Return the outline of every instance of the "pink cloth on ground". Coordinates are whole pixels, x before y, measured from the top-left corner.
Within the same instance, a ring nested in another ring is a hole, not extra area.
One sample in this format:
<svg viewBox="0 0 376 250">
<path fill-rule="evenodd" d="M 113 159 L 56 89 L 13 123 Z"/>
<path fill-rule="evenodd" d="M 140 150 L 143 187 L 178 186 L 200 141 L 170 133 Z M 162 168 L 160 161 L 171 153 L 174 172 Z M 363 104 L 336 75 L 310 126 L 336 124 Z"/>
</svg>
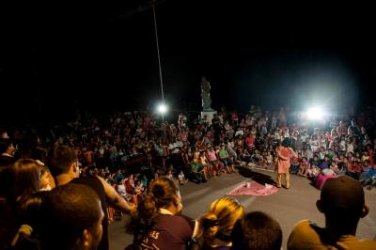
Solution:
<svg viewBox="0 0 376 250">
<path fill-rule="evenodd" d="M 267 184 L 263 185 L 255 181 L 252 181 L 247 183 L 243 183 L 228 193 L 227 194 L 227 195 L 238 196 L 246 195 L 257 196 L 266 196 L 274 193 L 278 191 L 278 188 L 269 184 Z M 247 184 L 250 183 L 250 185 Z"/>
</svg>

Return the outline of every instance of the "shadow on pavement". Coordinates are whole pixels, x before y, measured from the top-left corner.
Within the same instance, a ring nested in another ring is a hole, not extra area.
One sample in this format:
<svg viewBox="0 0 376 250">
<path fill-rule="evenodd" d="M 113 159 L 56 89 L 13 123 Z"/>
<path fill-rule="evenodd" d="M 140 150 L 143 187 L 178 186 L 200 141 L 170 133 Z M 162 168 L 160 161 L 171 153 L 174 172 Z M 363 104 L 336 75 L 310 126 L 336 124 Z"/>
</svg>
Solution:
<svg viewBox="0 0 376 250">
<path fill-rule="evenodd" d="M 239 167 L 238 170 L 239 174 L 247 178 L 250 178 L 255 181 L 263 185 L 266 183 L 267 184 L 275 185 L 276 184 L 274 180 L 273 180 L 271 176 L 257 172 L 253 171 L 249 168 L 245 167 Z"/>
</svg>

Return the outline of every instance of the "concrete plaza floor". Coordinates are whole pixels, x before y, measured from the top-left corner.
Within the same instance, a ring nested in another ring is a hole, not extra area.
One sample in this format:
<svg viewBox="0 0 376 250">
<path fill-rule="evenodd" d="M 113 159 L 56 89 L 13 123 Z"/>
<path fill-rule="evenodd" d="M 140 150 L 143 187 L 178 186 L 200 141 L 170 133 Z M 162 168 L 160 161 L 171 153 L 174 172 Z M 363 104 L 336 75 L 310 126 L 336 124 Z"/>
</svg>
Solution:
<svg viewBox="0 0 376 250">
<path fill-rule="evenodd" d="M 282 188 L 277 192 L 268 196 L 263 197 L 245 196 L 235 196 L 244 206 L 247 212 L 252 211 L 262 211 L 271 215 L 280 223 L 283 231 L 283 249 L 286 249 L 286 241 L 295 223 L 303 219 L 310 219 L 316 222 L 319 226 L 324 226 L 324 217 L 316 208 L 315 204 L 320 195 L 320 191 L 311 185 L 309 180 L 303 177 L 291 175 L 291 188 L 288 190 Z M 268 182 L 273 180 L 275 174 L 272 172 L 258 169 L 250 170 L 242 167 L 237 174 L 226 174 L 219 177 L 212 178 L 206 183 L 198 185 L 190 182 L 180 188 L 184 206 L 184 214 L 192 218 L 196 218 L 205 212 L 209 205 L 212 201 L 223 196 L 243 182 L 254 180 L 261 182 Z M 370 209 L 369 215 L 360 221 L 357 232 L 357 236 L 364 238 L 373 239 L 376 235 L 376 190 L 365 190 L 366 201 Z M 132 236 L 125 233 L 124 226 L 124 221 L 116 221 L 110 224 L 109 232 L 110 244 L 111 249 L 116 250 L 123 249 L 132 242 Z"/>
</svg>

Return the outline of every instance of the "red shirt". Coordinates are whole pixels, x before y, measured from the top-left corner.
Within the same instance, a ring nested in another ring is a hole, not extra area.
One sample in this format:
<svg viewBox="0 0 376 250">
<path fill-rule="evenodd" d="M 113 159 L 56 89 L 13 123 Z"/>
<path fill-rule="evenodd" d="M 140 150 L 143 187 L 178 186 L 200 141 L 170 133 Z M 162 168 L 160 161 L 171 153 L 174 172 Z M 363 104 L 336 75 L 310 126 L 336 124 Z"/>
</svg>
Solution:
<svg viewBox="0 0 376 250">
<path fill-rule="evenodd" d="M 140 250 L 162 249 L 166 249 L 183 250 L 187 249 L 188 243 L 191 239 L 193 232 L 192 228 L 186 219 L 180 216 L 173 215 L 161 214 L 158 218 L 155 225 L 153 227 L 143 238 L 141 243 L 138 246 Z"/>
</svg>

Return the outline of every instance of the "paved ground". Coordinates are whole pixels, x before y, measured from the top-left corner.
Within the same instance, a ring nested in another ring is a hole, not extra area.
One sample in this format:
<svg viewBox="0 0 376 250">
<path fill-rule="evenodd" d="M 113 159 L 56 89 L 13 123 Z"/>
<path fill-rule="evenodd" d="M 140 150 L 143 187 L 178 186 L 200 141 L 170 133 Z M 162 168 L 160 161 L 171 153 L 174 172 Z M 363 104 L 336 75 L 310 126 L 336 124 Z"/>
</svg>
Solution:
<svg viewBox="0 0 376 250">
<path fill-rule="evenodd" d="M 291 176 L 292 187 L 288 190 L 282 189 L 276 193 L 265 197 L 239 196 L 235 197 L 245 206 L 246 211 L 252 211 L 259 210 L 269 214 L 278 220 L 281 225 L 283 232 L 283 248 L 286 249 L 286 241 L 295 223 L 302 219 L 308 218 L 315 221 L 320 225 L 324 225 L 324 220 L 323 215 L 318 212 L 314 205 L 320 194 L 318 190 L 314 188 L 306 178 L 295 176 Z M 262 170 L 256 170 L 252 172 L 246 169 L 241 169 L 238 174 L 226 175 L 219 177 L 211 178 L 207 183 L 198 185 L 193 183 L 189 183 L 181 187 L 181 191 L 184 207 L 184 214 L 193 218 L 195 218 L 205 212 L 211 202 L 216 199 L 223 196 L 241 183 L 251 179 L 262 181 L 269 181 L 274 177 L 274 173 Z M 370 208 L 370 214 L 365 218 L 360 221 L 357 234 L 359 237 L 370 238 L 376 237 L 376 189 L 371 190 L 365 190 L 366 196 L 366 201 Z M 110 224 L 110 245 L 112 250 L 118 250 L 122 249 L 132 241 L 132 236 L 124 232 L 124 221 L 119 221 Z"/>
</svg>

